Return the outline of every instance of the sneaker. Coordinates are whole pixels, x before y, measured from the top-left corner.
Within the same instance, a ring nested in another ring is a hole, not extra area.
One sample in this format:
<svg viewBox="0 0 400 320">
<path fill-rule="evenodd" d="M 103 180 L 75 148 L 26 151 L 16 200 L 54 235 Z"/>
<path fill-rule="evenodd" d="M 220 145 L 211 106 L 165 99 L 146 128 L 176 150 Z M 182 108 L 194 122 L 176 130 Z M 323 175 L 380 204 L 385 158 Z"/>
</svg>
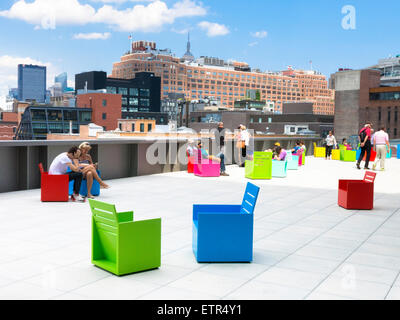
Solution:
<svg viewBox="0 0 400 320">
<path fill-rule="evenodd" d="M 85 198 L 80 195 L 75 195 L 74 193 L 71 197 L 72 200 L 74 201 L 85 202 Z"/>
<path fill-rule="evenodd" d="M 370 170 L 370 168 L 366 167 L 364 167 L 364 170 Z"/>
<path fill-rule="evenodd" d="M 223 172 L 219 174 L 222 176 L 228 176 L 230 175 L 225 172 Z"/>
<path fill-rule="evenodd" d="M 373 163 L 373 167 L 372 167 L 374 171 L 376 170 L 376 166 L 378 165 L 374 164 Z"/>
<path fill-rule="evenodd" d="M 357 165 L 356 163 L 357 169 L 361 169 L 360 164 L 357 163 Z"/>
<path fill-rule="evenodd" d="M 383 168 L 381 168 L 381 171 L 385 171 L 385 169 Z"/>
</svg>

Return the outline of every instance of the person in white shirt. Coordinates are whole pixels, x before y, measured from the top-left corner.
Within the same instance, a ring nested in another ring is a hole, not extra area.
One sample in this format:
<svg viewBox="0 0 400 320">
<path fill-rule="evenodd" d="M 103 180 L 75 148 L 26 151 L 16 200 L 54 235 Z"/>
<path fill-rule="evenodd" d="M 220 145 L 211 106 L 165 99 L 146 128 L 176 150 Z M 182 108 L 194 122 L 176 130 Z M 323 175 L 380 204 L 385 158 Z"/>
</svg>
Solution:
<svg viewBox="0 0 400 320">
<path fill-rule="evenodd" d="M 57 156 L 50 165 L 49 172 L 50 175 L 68 175 L 70 181 L 74 180 L 74 190 L 73 199 L 75 200 L 81 201 L 85 200 L 79 194 L 82 181 L 83 175 L 78 165 L 74 165 L 74 159 L 79 159 L 81 151 L 76 146 L 71 148 L 68 152 L 63 153 Z M 67 173 L 68 168 L 72 171 Z"/>
<path fill-rule="evenodd" d="M 380 163 L 381 172 L 385 170 L 385 161 L 387 154 L 387 153 L 390 149 L 389 137 L 387 133 L 385 132 L 385 128 L 381 127 L 379 131 L 375 133 L 372 139 L 373 139 L 373 147 L 377 154 L 375 163 L 373 165 L 373 170 L 376 170 L 376 168 L 379 161 Z"/>
<path fill-rule="evenodd" d="M 329 133 L 326 139 L 326 160 L 331 159 L 332 152 L 333 148 L 337 146 L 337 142 L 334 136 L 333 135 L 332 131 L 329 131 Z"/>
</svg>

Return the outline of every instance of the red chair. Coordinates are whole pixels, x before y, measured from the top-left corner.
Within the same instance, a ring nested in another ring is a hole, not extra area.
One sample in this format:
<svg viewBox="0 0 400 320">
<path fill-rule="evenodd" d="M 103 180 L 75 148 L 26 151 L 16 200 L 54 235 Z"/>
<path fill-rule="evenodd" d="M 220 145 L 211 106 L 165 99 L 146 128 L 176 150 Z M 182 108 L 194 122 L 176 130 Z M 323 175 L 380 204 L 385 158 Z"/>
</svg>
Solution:
<svg viewBox="0 0 400 320">
<path fill-rule="evenodd" d="M 69 202 L 69 175 L 50 175 L 44 171 L 42 163 L 40 163 L 39 167 L 41 174 L 41 202 Z"/>
<path fill-rule="evenodd" d="M 338 205 L 346 209 L 355 210 L 373 210 L 374 194 L 374 182 L 376 177 L 376 173 L 370 172 L 367 171 L 365 175 L 364 180 L 339 180 Z"/>
<path fill-rule="evenodd" d="M 194 156 L 190 156 L 189 152 L 187 152 L 188 162 L 187 169 L 190 174 L 194 173 L 194 168 L 195 160 Z"/>
</svg>

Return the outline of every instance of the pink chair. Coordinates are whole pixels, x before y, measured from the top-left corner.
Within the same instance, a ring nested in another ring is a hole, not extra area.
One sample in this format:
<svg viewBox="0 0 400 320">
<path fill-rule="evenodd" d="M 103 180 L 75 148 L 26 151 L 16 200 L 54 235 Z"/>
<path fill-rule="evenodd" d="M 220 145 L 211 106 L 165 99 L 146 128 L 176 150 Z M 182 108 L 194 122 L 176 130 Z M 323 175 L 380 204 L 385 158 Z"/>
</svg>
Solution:
<svg viewBox="0 0 400 320">
<path fill-rule="evenodd" d="M 200 152 L 197 150 L 195 150 L 195 159 L 199 161 L 195 161 L 194 166 L 194 173 L 196 176 L 205 177 L 219 177 L 220 175 L 220 163 L 216 161 L 214 161 L 207 159 L 203 159 Z"/>
<path fill-rule="evenodd" d="M 298 164 L 300 168 L 302 166 L 303 154 L 303 150 L 301 149 L 299 149 L 295 155 L 299 156 L 299 160 Z"/>
</svg>

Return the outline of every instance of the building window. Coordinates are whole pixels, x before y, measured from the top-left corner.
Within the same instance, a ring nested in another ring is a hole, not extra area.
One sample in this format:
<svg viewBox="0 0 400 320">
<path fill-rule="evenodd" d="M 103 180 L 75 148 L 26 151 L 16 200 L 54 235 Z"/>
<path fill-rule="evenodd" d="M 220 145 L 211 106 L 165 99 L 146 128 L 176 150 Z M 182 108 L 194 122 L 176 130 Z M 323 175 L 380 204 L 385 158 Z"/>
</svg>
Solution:
<svg viewBox="0 0 400 320">
<path fill-rule="evenodd" d="M 107 119 L 107 114 L 105 113 L 102 114 L 102 119 L 105 120 Z"/>
<path fill-rule="evenodd" d="M 150 90 L 148 89 L 140 89 L 140 96 L 143 97 L 150 97 Z"/>
<path fill-rule="evenodd" d="M 130 88 L 129 91 L 129 95 L 132 96 L 138 96 L 139 94 L 139 92 L 137 88 Z"/>
<path fill-rule="evenodd" d="M 102 102 L 102 106 L 105 107 L 107 106 L 107 100 L 103 99 Z"/>
<path fill-rule="evenodd" d="M 394 137 L 398 136 L 397 135 L 397 128 L 395 128 L 394 131 Z"/>
<path fill-rule="evenodd" d="M 126 88 L 118 88 L 118 93 L 122 95 L 128 95 L 128 89 Z"/>
<path fill-rule="evenodd" d="M 117 94 L 117 88 L 115 87 L 107 87 L 106 89 L 107 93 L 113 94 Z"/>
<path fill-rule="evenodd" d="M 391 120 L 391 112 L 389 109 L 388 114 L 388 120 L 386 121 L 390 122 Z"/>
<path fill-rule="evenodd" d="M 152 124 L 148 124 L 148 132 L 151 132 L 152 130 Z"/>
<path fill-rule="evenodd" d="M 132 123 L 132 132 L 135 132 L 135 123 Z"/>
<path fill-rule="evenodd" d="M 140 126 L 140 132 L 142 132 L 143 134 L 144 130 L 144 123 L 141 123 Z"/>
<path fill-rule="evenodd" d="M 379 107 L 378 110 L 378 120 L 381 121 L 382 117 L 381 107 Z"/>
<path fill-rule="evenodd" d="M 122 131 L 122 125 L 123 124 L 119 123 L 119 130 Z"/>
<path fill-rule="evenodd" d="M 150 100 L 148 99 L 140 99 L 140 105 L 143 107 L 149 107 L 150 105 Z"/>
<path fill-rule="evenodd" d="M 138 98 L 129 98 L 129 105 L 132 106 L 137 106 L 139 105 L 139 101 Z"/>
<path fill-rule="evenodd" d="M 122 99 L 122 105 L 125 105 L 125 107 L 128 103 L 128 98 L 124 97 Z"/>
</svg>

